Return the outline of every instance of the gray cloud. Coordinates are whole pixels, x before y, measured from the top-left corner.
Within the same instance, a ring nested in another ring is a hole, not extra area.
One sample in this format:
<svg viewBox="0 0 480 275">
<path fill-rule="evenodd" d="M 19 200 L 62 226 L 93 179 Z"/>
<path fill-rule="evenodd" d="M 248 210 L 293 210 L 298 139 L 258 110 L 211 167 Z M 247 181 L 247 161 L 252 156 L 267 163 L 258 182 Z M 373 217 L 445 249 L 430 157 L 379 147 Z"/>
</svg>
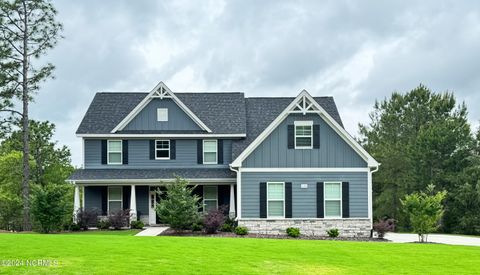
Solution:
<svg viewBox="0 0 480 275">
<path fill-rule="evenodd" d="M 368 121 L 368 114 L 376 98 L 382 99 L 394 91 L 407 91 L 422 83 L 437 91 L 454 91 L 460 101 L 465 100 L 469 108 L 471 121 L 476 125 L 480 117 L 478 105 L 480 98 L 480 61 L 480 4 L 473 1 L 302 1 L 203 1 L 196 5 L 189 1 L 55 1 L 60 19 L 65 25 L 65 37 L 47 58 L 57 66 L 56 79 L 46 82 L 32 107 L 33 116 L 38 119 L 47 119 L 57 124 L 56 139 L 72 148 L 74 164 L 79 165 L 81 158 L 81 145 L 74 133 L 96 91 L 148 91 L 161 79 L 175 91 L 233 90 L 246 92 L 248 96 L 281 95 L 295 96 L 303 88 L 315 95 L 334 95 L 348 131 L 356 135 L 357 123 Z"/>
</svg>

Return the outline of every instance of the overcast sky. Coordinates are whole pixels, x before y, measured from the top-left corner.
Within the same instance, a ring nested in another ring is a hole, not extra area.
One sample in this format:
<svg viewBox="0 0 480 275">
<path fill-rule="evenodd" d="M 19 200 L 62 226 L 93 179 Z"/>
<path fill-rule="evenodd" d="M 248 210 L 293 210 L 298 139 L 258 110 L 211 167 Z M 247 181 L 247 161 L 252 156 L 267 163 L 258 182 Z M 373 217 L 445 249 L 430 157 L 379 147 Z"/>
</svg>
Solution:
<svg viewBox="0 0 480 275">
<path fill-rule="evenodd" d="M 408 91 L 422 83 L 436 91 L 453 91 L 458 99 L 467 103 L 470 121 L 477 126 L 480 117 L 480 1 L 299 1 L 203 1 L 53 1 L 59 12 L 58 18 L 64 25 L 64 38 L 47 58 L 56 65 L 55 78 L 44 84 L 31 109 L 34 119 L 49 120 L 57 125 L 56 139 L 71 148 L 73 163 L 78 166 L 81 161 L 81 143 L 75 132 L 95 93 L 112 91 L 129 92 L 134 91 L 147 92 L 162 80 L 174 91 L 242 91 L 248 96 L 296 96 L 303 88 L 315 96 L 330 95 L 334 96 L 345 126 L 351 134 L 357 135 L 359 122 L 368 122 L 368 115 L 375 100 L 387 97 L 394 91 Z"/>
</svg>

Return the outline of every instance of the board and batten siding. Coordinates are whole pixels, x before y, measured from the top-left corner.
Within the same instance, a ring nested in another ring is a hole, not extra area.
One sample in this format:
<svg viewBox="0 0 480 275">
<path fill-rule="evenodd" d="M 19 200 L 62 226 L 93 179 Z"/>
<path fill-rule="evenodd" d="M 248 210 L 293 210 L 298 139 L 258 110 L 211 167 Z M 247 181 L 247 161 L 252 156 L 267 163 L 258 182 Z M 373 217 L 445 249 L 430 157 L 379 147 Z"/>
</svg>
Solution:
<svg viewBox="0 0 480 275">
<path fill-rule="evenodd" d="M 224 164 L 214 165 L 197 164 L 197 140 L 176 139 L 176 159 L 172 160 L 151 160 L 149 153 L 149 140 L 143 139 L 131 139 L 128 143 L 128 165 L 109 165 L 101 164 L 101 140 L 95 139 L 85 139 L 85 169 L 97 169 L 101 168 L 116 169 L 137 168 L 135 169 L 150 168 L 197 168 L 201 167 L 218 168 L 228 167 L 228 165 L 232 160 L 232 140 L 223 140 L 223 146 Z"/>
<path fill-rule="evenodd" d="M 304 168 L 319 167 L 367 167 L 365 160 L 357 154 L 353 148 L 348 144 L 317 114 L 309 114 L 305 115 L 299 114 L 291 114 L 243 161 L 242 167 L 260 167 L 267 168 L 300 167 Z M 293 125 L 295 121 L 312 121 L 320 126 L 320 149 L 288 149 L 288 125 Z"/>
<path fill-rule="evenodd" d="M 171 99 L 167 98 L 162 99 L 154 99 L 143 108 L 126 126 L 123 130 L 192 130 L 201 131 L 202 129 Z M 168 121 L 157 121 L 157 108 L 168 108 Z"/>
<path fill-rule="evenodd" d="M 339 182 L 349 182 L 349 205 L 351 218 L 368 218 L 368 172 L 271 172 L 242 172 L 241 182 L 241 207 L 242 209 L 241 218 L 259 218 L 260 214 L 259 197 L 259 186 L 260 182 L 292 182 L 292 218 L 317 218 L 316 207 L 316 183 L 332 181 Z M 301 188 L 301 184 L 308 184 L 306 189 Z"/>
</svg>

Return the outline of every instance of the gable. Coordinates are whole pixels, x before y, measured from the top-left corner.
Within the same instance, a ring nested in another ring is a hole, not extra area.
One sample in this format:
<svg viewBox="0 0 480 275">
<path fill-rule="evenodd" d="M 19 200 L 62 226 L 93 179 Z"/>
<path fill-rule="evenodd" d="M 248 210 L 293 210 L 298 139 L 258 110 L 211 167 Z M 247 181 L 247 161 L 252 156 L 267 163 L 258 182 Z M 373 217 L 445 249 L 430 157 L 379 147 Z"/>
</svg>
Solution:
<svg viewBox="0 0 480 275">
<path fill-rule="evenodd" d="M 204 131 L 170 98 L 153 98 L 123 129 L 123 131 L 199 131 Z M 164 108 L 168 110 L 168 121 L 157 121 L 157 109 Z"/>
<path fill-rule="evenodd" d="M 292 168 L 325 168 L 340 167 L 344 168 L 359 167 L 367 167 L 366 161 L 327 124 L 324 119 L 317 114 L 290 114 L 262 141 L 244 161 L 242 167 L 255 168 L 281 168 L 285 167 Z M 313 121 L 313 125 L 319 125 L 320 129 L 320 145 L 318 149 L 288 149 L 288 133 L 287 129 L 288 125 L 293 125 L 295 121 Z"/>
</svg>

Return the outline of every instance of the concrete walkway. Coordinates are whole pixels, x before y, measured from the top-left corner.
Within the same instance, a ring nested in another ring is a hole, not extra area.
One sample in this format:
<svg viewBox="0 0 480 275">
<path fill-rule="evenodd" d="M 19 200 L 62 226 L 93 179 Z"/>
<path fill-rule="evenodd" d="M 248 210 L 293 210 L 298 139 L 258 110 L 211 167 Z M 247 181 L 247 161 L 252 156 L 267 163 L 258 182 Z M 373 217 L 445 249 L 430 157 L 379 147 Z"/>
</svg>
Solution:
<svg viewBox="0 0 480 275">
<path fill-rule="evenodd" d="M 455 235 L 439 234 L 428 234 L 428 242 L 455 245 L 480 246 L 480 237 L 472 237 Z M 400 233 L 387 233 L 384 238 L 393 241 L 391 242 L 400 243 L 405 243 L 414 242 L 418 241 L 418 234 Z"/>
<path fill-rule="evenodd" d="M 140 232 L 135 235 L 136 236 L 157 236 L 161 234 L 163 232 L 169 228 L 167 227 L 147 227 L 147 228 Z"/>
</svg>

